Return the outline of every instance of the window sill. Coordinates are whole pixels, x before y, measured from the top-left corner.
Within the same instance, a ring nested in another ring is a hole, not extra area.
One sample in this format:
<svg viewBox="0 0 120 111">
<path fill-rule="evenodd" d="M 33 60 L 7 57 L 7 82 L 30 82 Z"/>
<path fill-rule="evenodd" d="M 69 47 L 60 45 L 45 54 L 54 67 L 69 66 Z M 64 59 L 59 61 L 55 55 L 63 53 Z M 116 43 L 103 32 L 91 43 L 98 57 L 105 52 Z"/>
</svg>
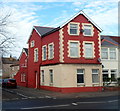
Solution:
<svg viewBox="0 0 120 111">
<path fill-rule="evenodd" d="M 77 87 L 85 86 L 85 83 L 77 83 Z"/>
<path fill-rule="evenodd" d="M 85 57 L 85 59 L 95 59 L 93 57 L 89 58 Z"/>
<path fill-rule="evenodd" d="M 70 58 L 77 59 L 81 57 L 74 57 L 70 56 Z"/>
<path fill-rule="evenodd" d="M 68 34 L 71 36 L 79 36 L 79 34 Z"/>
</svg>

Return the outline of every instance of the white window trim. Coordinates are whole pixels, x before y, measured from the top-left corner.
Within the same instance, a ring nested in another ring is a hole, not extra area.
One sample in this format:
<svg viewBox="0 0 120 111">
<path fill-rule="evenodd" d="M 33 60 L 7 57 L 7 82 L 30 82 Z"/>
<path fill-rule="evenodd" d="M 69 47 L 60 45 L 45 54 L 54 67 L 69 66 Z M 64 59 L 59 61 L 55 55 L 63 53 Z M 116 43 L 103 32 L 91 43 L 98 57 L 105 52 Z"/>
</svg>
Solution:
<svg viewBox="0 0 120 111">
<path fill-rule="evenodd" d="M 117 48 L 109 48 L 109 53 L 108 51 L 109 55 L 108 53 L 109 56 L 109 59 L 112 60 L 117 60 Z M 115 59 L 111 59 L 110 56 L 111 56 L 110 53 L 110 49 L 115 49 L 115 53 L 116 57 Z"/>
<path fill-rule="evenodd" d="M 100 80 L 99 77 L 100 79 L 100 73 L 99 69 L 91 69 L 94 70 L 98 70 L 98 73 L 94 73 L 92 71 L 92 75 L 96 74 L 95 75 L 97 74 L 98 76 L 98 78 L 99 82 L 93 83 L 92 81 L 92 84 L 99 84 Z"/>
<path fill-rule="evenodd" d="M 95 48 L 94 45 L 95 47 L 95 45 L 93 41 L 83 41 L 83 57 L 86 59 L 94 59 L 95 57 L 95 50 L 94 52 Z M 85 52 L 85 44 L 87 43 L 91 43 L 93 47 L 93 52 L 92 55 L 93 53 L 92 57 L 86 57 Z"/>
<path fill-rule="evenodd" d="M 83 85 L 84 87 L 85 83 L 85 69 L 80 69 L 83 70 L 83 73 L 77 73 L 77 75 L 83 75 L 84 83 L 77 83 L 77 86 L 79 86 Z M 78 67 L 77 71 L 79 69 Z"/>
<path fill-rule="evenodd" d="M 26 82 L 26 74 L 25 73 L 21 73 L 21 82 Z M 23 78 L 24 76 L 24 80 Z"/>
<path fill-rule="evenodd" d="M 50 60 L 54 58 L 54 44 L 53 42 L 49 44 L 48 45 L 48 59 Z M 51 58 L 50 55 L 50 45 L 52 45 L 53 47 L 53 56 Z"/>
<path fill-rule="evenodd" d="M 92 29 L 91 35 L 85 35 L 84 31 L 83 33 L 83 35 L 86 36 L 93 36 L 94 34 L 94 28 L 92 24 L 88 23 L 82 23 L 82 29 L 84 30 L 84 26 L 86 25 L 90 25 Z"/>
<path fill-rule="evenodd" d="M 49 82 L 50 86 L 53 85 L 54 81 L 54 70 L 53 69 L 49 69 L 49 78 L 50 76 L 49 80 L 50 80 Z M 50 70 L 52 70 L 52 78 L 53 76 L 52 80 L 53 78 L 53 82 L 51 82 L 51 78 Z"/>
<path fill-rule="evenodd" d="M 68 34 L 71 35 L 77 35 L 77 37 L 80 33 L 80 23 L 76 22 L 70 22 L 68 25 Z M 77 34 L 70 34 L 70 24 L 74 24 L 78 25 Z"/>
<path fill-rule="evenodd" d="M 45 82 L 45 71 L 44 70 L 41 70 L 41 83 L 44 83 Z M 44 78 L 43 78 L 43 72 L 44 72 Z M 44 82 L 43 82 L 43 79 L 44 79 Z M 43 72 L 42 71 L 43 71 Z"/>
<path fill-rule="evenodd" d="M 35 50 L 39 51 L 38 50 L 38 48 L 35 48 L 34 51 L 34 62 L 38 62 L 38 58 L 40 57 L 36 58 L 36 56 Z M 38 55 L 39 57 L 39 54 Z"/>
<path fill-rule="evenodd" d="M 31 48 L 35 46 L 35 41 L 33 40 L 30 42 L 30 46 Z"/>
<path fill-rule="evenodd" d="M 42 48 L 42 61 L 48 60 L 47 59 L 47 45 L 43 45 Z M 46 47 L 46 59 L 44 59 L 44 47 Z"/>
<path fill-rule="evenodd" d="M 109 60 L 113 61 L 118 60 L 118 49 L 116 48 L 111 47 L 111 48 L 106 47 L 102 47 L 101 50 L 101 59 L 104 60 Z M 108 52 L 108 59 L 106 59 L 102 58 L 102 50 L 103 48 L 107 48 Z M 110 49 L 115 49 L 116 53 L 116 58 L 114 59 L 110 59 Z"/>
<path fill-rule="evenodd" d="M 109 58 L 109 48 L 107 47 L 102 47 L 101 50 L 101 59 L 104 60 L 108 60 Z M 106 59 L 102 58 L 102 49 L 107 49 L 108 54 L 108 58 Z"/>
<path fill-rule="evenodd" d="M 79 41 L 69 40 L 68 43 L 68 57 L 73 58 L 80 58 L 81 57 L 80 54 L 80 42 Z M 78 56 L 74 57 L 76 56 L 71 56 L 70 53 L 70 43 L 73 42 L 78 43 Z"/>
</svg>

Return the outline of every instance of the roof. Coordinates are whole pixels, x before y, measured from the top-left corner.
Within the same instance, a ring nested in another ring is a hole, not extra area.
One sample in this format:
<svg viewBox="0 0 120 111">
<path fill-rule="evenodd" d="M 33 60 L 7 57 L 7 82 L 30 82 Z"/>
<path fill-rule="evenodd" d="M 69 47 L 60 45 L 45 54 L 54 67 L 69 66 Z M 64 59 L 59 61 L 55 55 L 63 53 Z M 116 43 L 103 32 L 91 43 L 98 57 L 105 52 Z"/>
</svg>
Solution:
<svg viewBox="0 0 120 111">
<path fill-rule="evenodd" d="M 120 45 L 120 37 L 118 36 L 113 36 L 105 35 L 101 35 L 101 39 L 102 43 L 105 41 L 110 43 L 111 44 L 116 45 L 116 46 Z M 107 44 L 107 43 L 106 42 L 106 44 Z"/>
<path fill-rule="evenodd" d="M 41 36 L 42 36 L 47 33 L 53 30 L 54 29 L 56 28 L 48 27 L 36 26 L 34 26 L 34 28 L 40 35 Z"/>
<path fill-rule="evenodd" d="M 7 58 L 3 57 L 2 58 L 2 63 L 5 64 L 18 64 L 20 62 L 18 60 L 12 57 Z"/>
<path fill-rule="evenodd" d="M 28 49 L 27 48 L 23 48 L 26 54 L 28 55 Z"/>
<path fill-rule="evenodd" d="M 79 12 L 67 21 L 65 23 L 58 27 L 57 28 L 49 27 L 35 26 L 32 28 L 35 29 L 38 34 L 42 37 L 43 37 L 58 30 L 63 27 L 72 20 L 79 15 L 80 15 L 80 14 L 85 16 L 88 20 L 89 21 L 101 32 L 103 30 L 94 22 L 93 21 L 93 20 L 88 17 L 83 11 L 79 11 Z"/>
<path fill-rule="evenodd" d="M 21 53 L 19 57 L 19 61 L 21 57 L 24 52 L 27 57 L 28 55 L 28 48 L 23 48 Z"/>
<path fill-rule="evenodd" d="M 103 30 L 90 18 L 81 10 L 82 11 L 80 11 L 67 21 L 59 27 L 61 28 L 71 21 L 72 20 L 79 15 L 84 15 L 88 20 L 89 21 L 101 32 Z"/>
</svg>

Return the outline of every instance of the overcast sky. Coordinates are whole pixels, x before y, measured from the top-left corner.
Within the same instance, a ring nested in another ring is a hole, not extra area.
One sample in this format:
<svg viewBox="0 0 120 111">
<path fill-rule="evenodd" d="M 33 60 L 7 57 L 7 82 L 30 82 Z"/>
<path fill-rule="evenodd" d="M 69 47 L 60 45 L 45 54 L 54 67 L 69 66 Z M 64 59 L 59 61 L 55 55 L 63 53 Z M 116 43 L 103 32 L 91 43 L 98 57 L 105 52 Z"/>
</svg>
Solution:
<svg viewBox="0 0 120 111">
<path fill-rule="evenodd" d="M 116 0 L 60 0 L 57 2 L 58 0 L 3 0 L 4 5 L 2 6 L 5 10 L 1 13 L 5 13 L 8 11 L 12 12 L 11 20 L 14 22 L 13 27 L 10 27 L 11 32 L 15 35 L 16 41 L 16 47 L 15 47 L 13 52 L 11 52 L 13 56 L 15 56 L 19 57 L 20 54 L 23 47 L 27 47 L 27 41 L 31 32 L 33 26 L 42 26 L 55 27 L 59 26 L 63 23 L 81 10 L 83 10 L 97 25 L 103 29 L 103 33 L 102 31 L 101 35 L 113 35 L 117 36 L 118 34 L 118 1 Z"/>
</svg>

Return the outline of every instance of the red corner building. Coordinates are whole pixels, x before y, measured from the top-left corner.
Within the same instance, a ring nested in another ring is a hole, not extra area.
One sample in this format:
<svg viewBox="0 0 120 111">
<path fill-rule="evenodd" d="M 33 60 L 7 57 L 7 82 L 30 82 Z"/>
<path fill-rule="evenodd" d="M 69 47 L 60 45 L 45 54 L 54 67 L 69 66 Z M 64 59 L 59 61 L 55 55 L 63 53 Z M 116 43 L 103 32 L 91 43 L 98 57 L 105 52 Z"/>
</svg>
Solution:
<svg viewBox="0 0 120 111">
<path fill-rule="evenodd" d="M 100 61 L 101 43 L 100 36 L 101 28 L 94 23 L 83 11 L 80 11 L 80 12 L 71 18 L 59 27 L 55 28 L 48 27 L 34 26 L 28 41 L 28 53 L 23 49 L 22 53 L 20 57 L 20 69 L 18 73 L 15 78 L 16 78 L 19 85 L 22 85 L 33 88 L 39 88 L 54 91 L 65 93 L 74 92 L 98 91 L 102 90 L 102 69 Z M 21 80 L 25 80 L 24 85 Z M 27 67 L 22 67 L 22 65 L 24 66 L 25 65 Z"/>
</svg>

